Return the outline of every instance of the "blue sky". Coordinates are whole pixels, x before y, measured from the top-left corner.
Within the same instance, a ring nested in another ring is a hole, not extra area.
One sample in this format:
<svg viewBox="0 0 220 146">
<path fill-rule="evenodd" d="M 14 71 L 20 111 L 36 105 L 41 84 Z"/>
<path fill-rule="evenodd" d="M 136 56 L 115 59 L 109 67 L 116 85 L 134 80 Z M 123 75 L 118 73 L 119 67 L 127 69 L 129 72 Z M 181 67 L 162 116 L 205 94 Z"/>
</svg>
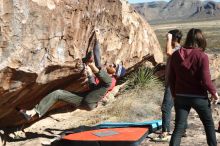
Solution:
<svg viewBox="0 0 220 146">
<path fill-rule="evenodd" d="M 136 3 L 147 2 L 158 1 L 162 1 L 160 0 L 127 0 L 131 3 Z M 220 2 L 220 0 L 214 0 L 219 2 Z M 166 1 L 170 1 L 168 0 L 163 0 Z"/>
</svg>

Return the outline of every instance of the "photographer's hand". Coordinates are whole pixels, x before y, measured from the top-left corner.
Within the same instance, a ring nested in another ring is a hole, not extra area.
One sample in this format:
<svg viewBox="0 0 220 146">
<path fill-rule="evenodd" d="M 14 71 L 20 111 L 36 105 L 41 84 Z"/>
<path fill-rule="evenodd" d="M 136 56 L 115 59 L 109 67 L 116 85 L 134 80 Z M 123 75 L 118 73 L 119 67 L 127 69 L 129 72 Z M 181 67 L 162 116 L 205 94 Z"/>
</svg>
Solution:
<svg viewBox="0 0 220 146">
<path fill-rule="evenodd" d="M 172 34 L 168 33 L 167 36 L 167 41 L 172 41 Z"/>
<path fill-rule="evenodd" d="M 166 48 L 166 52 L 167 56 L 171 56 L 173 52 L 172 47 L 172 34 L 168 33 L 166 37 L 167 37 Z"/>
<path fill-rule="evenodd" d="M 220 100 L 217 92 L 216 93 L 216 94 L 211 96 L 211 102 L 214 104 L 218 104 L 219 100 Z"/>
</svg>

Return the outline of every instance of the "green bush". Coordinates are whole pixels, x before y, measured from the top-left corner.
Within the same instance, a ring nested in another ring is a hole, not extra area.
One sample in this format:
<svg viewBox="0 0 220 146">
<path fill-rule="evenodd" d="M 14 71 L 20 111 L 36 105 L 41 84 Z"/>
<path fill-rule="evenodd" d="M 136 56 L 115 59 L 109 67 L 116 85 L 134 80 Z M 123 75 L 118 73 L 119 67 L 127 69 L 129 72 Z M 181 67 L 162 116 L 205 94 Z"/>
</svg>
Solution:
<svg viewBox="0 0 220 146">
<path fill-rule="evenodd" d="M 153 85 L 160 83 L 159 82 L 158 78 L 154 75 L 154 69 L 143 67 L 141 67 L 139 68 L 132 73 L 127 78 L 128 81 L 127 88 L 131 89 L 129 88 L 144 87 L 145 87 Z"/>
</svg>

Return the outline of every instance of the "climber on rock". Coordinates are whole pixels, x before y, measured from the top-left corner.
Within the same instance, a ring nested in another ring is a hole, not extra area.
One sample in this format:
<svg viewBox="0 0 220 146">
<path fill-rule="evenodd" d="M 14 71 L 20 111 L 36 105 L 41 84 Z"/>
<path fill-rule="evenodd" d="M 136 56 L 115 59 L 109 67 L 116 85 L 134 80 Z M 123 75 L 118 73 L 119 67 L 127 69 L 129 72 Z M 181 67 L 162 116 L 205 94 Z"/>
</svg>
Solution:
<svg viewBox="0 0 220 146">
<path fill-rule="evenodd" d="M 64 90 L 59 89 L 52 92 L 45 96 L 33 109 L 29 110 L 26 110 L 22 109 L 18 111 L 28 120 L 32 119 L 33 116 L 38 115 L 39 118 L 46 114 L 49 109 L 58 101 L 62 101 L 73 104 L 77 109 L 79 106 L 83 106 L 83 108 L 87 110 L 91 110 L 97 107 L 97 103 L 105 96 L 107 92 L 113 89 L 113 88 L 116 84 L 116 79 L 123 76 L 125 72 L 124 68 L 119 65 L 115 66 L 116 65 L 108 65 L 106 68 L 106 72 L 103 68 L 99 68 L 93 63 L 93 59 L 90 58 L 92 57 L 91 52 L 87 54 L 87 55 L 83 60 L 85 67 L 84 72 L 86 73 L 88 81 L 89 90 L 83 93 L 74 93 Z"/>
</svg>

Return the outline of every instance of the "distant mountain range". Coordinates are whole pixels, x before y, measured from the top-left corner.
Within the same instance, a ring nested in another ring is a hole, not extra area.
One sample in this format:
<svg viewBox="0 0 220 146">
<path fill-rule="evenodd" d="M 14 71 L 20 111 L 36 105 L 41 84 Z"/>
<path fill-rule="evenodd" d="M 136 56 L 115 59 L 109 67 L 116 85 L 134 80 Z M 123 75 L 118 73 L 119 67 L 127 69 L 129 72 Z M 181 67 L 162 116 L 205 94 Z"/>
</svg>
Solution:
<svg viewBox="0 0 220 146">
<path fill-rule="evenodd" d="M 170 2 L 160 1 L 145 3 L 132 4 L 136 11 L 140 13 L 144 18 L 150 22 L 157 22 L 173 20 L 178 20 L 199 19 L 220 19 L 220 2 L 211 1 L 211 0 L 206 1 L 196 0 L 171 0 Z"/>
</svg>

